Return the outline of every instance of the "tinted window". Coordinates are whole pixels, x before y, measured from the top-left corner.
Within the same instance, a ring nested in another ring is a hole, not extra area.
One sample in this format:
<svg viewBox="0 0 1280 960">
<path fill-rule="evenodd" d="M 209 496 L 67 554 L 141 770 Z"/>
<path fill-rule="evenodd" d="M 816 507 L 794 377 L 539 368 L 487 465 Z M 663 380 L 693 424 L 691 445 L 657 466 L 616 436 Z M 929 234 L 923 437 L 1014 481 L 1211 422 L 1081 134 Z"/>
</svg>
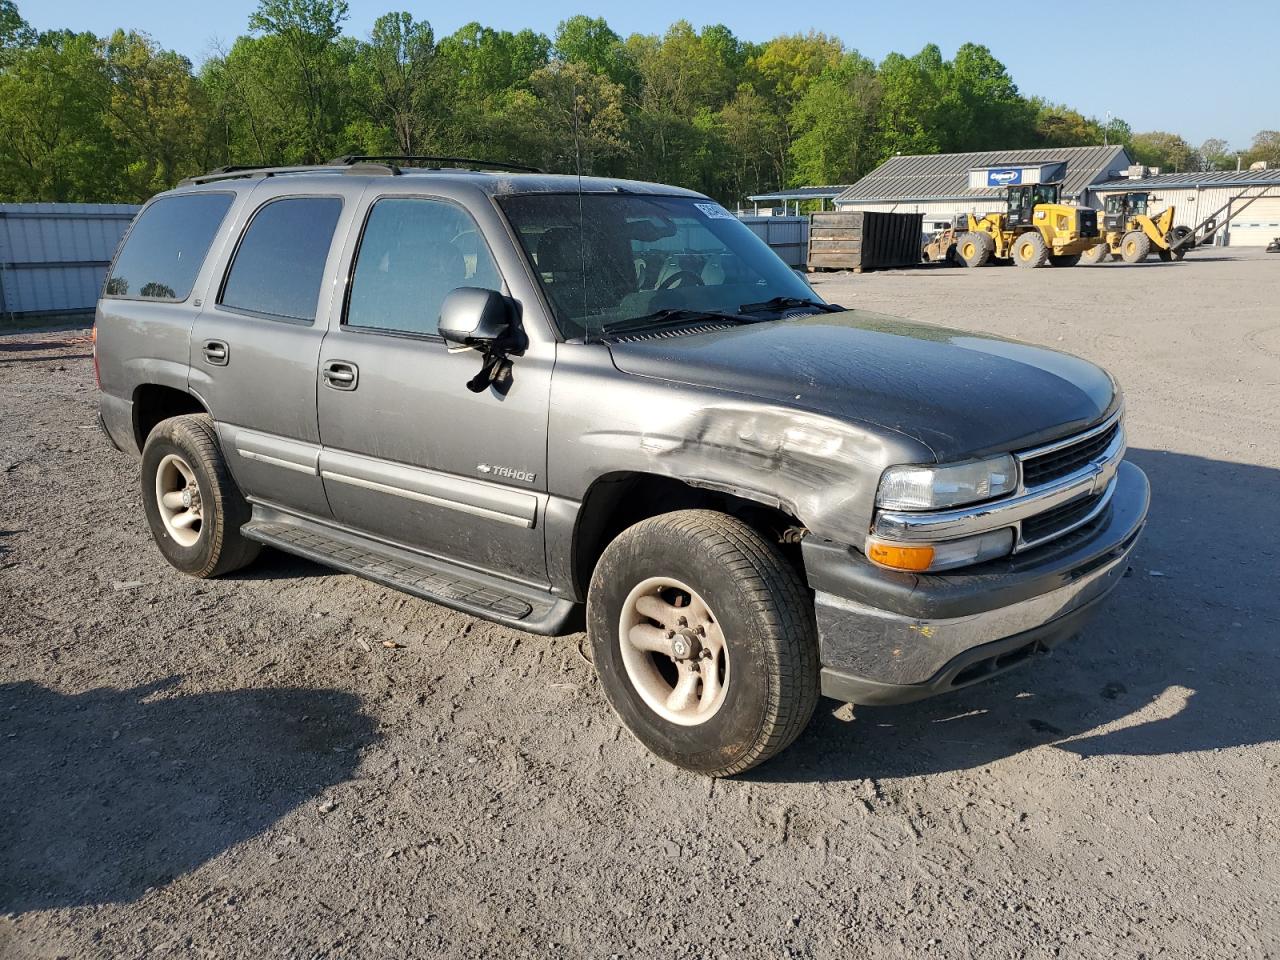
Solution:
<svg viewBox="0 0 1280 960">
<path fill-rule="evenodd" d="M 143 211 L 134 225 L 106 283 L 105 295 L 113 297 L 150 298 L 177 301 L 187 298 L 219 227 L 234 199 L 232 195 L 207 193 L 168 197 L 157 200 Z"/>
<path fill-rule="evenodd" d="M 248 226 L 226 280 L 220 303 L 230 308 L 296 320 L 314 321 L 325 265 L 342 204 L 341 199 L 305 197 L 271 201 L 258 211 Z"/>
<path fill-rule="evenodd" d="M 347 318 L 348 326 L 431 334 L 436 333 L 442 301 L 453 289 L 464 286 L 501 290 L 501 279 L 491 255 L 472 218 L 452 203 L 421 199 L 380 199 L 372 208 L 363 233 L 351 287 Z"/>
</svg>

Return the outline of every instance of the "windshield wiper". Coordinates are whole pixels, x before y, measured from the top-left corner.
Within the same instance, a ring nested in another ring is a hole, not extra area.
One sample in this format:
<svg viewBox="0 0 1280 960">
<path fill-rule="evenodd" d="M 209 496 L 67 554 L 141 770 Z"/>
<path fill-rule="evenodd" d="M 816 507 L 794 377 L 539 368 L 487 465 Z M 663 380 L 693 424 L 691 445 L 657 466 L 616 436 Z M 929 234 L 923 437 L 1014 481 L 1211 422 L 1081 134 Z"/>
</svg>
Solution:
<svg viewBox="0 0 1280 960">
<path fill-rule="evenodd" d="M 655 330 L 687 324 L 691 321 L 716 321 L 740 324 L 755 322 L 754 318 L 728 313 L 687 308 L 665 308 L 643 315 L 624 319 L 612 324 L 606 324 L 601 327 L 601 335 L 605 335 L 646 330 Z"/>
<path fill-rule="evenodd" d="M 841 312 L 845 309 L 839 305 L 830 304 L 807 298 L 784 296 L 778 296 L 766 301 L 743 304 L 738 308 L 741 313 L 752 313 L 782 310 L 799 307 L 811 307 L 821 312 Z"/>
</svg>

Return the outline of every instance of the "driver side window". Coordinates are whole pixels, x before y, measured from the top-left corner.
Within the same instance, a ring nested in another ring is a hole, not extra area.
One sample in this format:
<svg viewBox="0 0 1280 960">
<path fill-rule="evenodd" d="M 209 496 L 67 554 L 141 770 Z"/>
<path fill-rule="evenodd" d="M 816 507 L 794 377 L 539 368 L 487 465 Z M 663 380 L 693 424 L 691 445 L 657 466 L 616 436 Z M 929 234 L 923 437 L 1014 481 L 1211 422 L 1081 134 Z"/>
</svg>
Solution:
<svg viewBox="0 0 1280 960">
<path fill-rule="evenodd" d="M 425 335 L 437 334 L 441 305 L 448 294 L 459 287 L 479 287 L 501 292 L 503 280 L 475 221 L 464 211 L 450 202 L 416 198 L 382 198 L 375 203 L 368 214 L 356 258 L 347 308 L 346 326 Z"/>
</svg>

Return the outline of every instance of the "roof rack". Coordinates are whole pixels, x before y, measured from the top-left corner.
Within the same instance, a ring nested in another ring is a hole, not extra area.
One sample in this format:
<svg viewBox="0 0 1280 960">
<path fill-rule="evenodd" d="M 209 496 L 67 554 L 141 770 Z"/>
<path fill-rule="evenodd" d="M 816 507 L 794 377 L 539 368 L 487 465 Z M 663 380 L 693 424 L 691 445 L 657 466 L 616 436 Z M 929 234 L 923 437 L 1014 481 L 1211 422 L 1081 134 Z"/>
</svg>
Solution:
<svg viewBox="0 0 1280 960">
<path fill-rule="evenodd" d="M 531 173 L 544 173 L 540 168 L 518 164 L 469 158 L 410 155 L 343 155 L 323 164 L 287 166 L 235 165 L 220 166 L 204 174 L 184 178 L 179 185 L 195 185 L 240 178 L 320 172 L 345 173 L 356 175 L 401 175 L 400 165 L 418 166 L 428 169 L 441 169 L 448 167 L 467 169 L 492 169 Z"/>
<path fill-rule="evenodd" d="M 465 169 L 490 169 L 539 174 L 545 172 L 537 167 L 513 163 L 460 157 L 415 155 L 343 155 L 330 161 L 330 165 L 339 166 L 349 166 L 359 164 L 382 164 L 418 166 L 434 169 L 446 167 L 457 167 Z"/>
</svg>

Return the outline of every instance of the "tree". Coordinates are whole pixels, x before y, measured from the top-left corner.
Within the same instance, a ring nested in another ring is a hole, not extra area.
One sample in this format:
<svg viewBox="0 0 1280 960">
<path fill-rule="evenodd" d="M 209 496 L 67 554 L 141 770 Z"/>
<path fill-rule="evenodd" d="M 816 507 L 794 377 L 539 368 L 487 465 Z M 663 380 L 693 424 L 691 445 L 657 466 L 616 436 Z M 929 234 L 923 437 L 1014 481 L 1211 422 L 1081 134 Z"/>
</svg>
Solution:
<svg viewBox="0 0 1280 960">
<path fill-rule="evenodd" d="M 621 86 L 582 63 L 554 62 L 534 72 L 530 82 L 537 98 L 537 113 L 543 141 L 541 152 L 546 166 L 570 172 L 599 173 L 600 162 L 625 152 L 627 123 L 623 108 L 623 91 Z"/>
<path fill-rule="evenodd" d="M 877 74 L 880 95 L 877 114 L 879 140 L 883 155 L 932 153 L 947 149 L 956 139 L 956 135 L 948 128 L 965 125 L 964 119 L 949 115 L 943 104 L 944 91 L 950 86 L 947 67 L 937 46 L 929 45 L 913 58 L 892 52 L 881 62 Z"/>
<path fill-rule="evenodd" d="M 1050 103 L 1038 98 L 1032 98 L 1027 105 L 1033 113 L 1034 142 L 1040 146 L 1085 146 L 1102 144 L 1105 138 L 1102 124 L 1096 118 L 1088 117 L 1065 105 Z"/>
<path fill-rule="evenodd" d="M 805 94 L 812 83 L 826 72 L 835 68 L 844 54 L 843 44 L 836 38 L 812 31 L 807 34 L 784 35 L 768 41 L 750 61 L 748 67 L 757 77 L 755 86 L 760 93 L 782 108 L 780 112 L 784 114 Z"/>
<path fill-rule="evenodd" d="M 794 109 L 790 121 L 793 130 L 800 131 L 791 145 L 792 168 L 790 178 L 793 184 L 821 184 L 852 183 L 875 167 L 882 158 L 876 122 L 881 103 L 882 89 L 873 63 L 855 52 L 849 52 L 837 65 L 811 84 Z"/>
<path fill-rule="evenodd" d="M 718 137 L 723 146 L 726 162 L 721 173 L 721 183 L 716 191 L 736 200 L 767 189 L 773 189 L 786 185 L 791 137 L 787 122 L 773 110 L 768 99 L 746 83 L 739 86 L 734 98 L 718 113 Z"/>
<path fill-rule="evenodd" d="M 1242 159 L 1246 166 L 1259 161 L 1266 162 L 1270 168 L 1280 168 L 1280 131 L 1272 130 L 1263 130 L 1256 134 L 1249 149 L 1244 155 Z"/>
<path fill-rule="evenodd" d="M 123 188 L 120 173 L 126 161 L 103 121 L 103 114 L 110 97 L 110 83 L 97 38 L 91 34 L 50 30 L 29 47 L 8 51 L 0 77 L 0 196 L 9 201 L 105 202 L 134 198 Z"/>
<path fill-rule="evenodd" d="M 1203 142 L 1196 152 L 1198 169 L 1204 171 L 1225 170 L 1234 168 L 1235 159 L 1226 140 L 1215 138 L 1210 138 Z"/>
<path fill-rule="evenodd" d="M 174 184 L 177 180 L 213 166 L 210 132 L 211 112 L 206 92 L 192 74 L 190 61 L 175 52 L 162 50 L 148 37 L 141 33 L 117 31 L 102 47 L 111 92 L 105 102 L 105 119 L 110 132 L 128 159 L 123 174 L 130 199 L 141 200 Z"/>
<path fill-rule="evenodd" d="M 36 42 L 36 33 L 22 16 L 13 0 L 0 0 L 0 50 L 6 50 L 29 47 Z"/>
<path fill-rule="evenodd" d="M 233 58 L 239 48 L 241 55 L 235 66 L 244 68 L 244 82 L 258 86 L 255 109 L 270 119 L 280 138 L 277 148 L 283 150 L 282 162 L 318 163 L 341 151 L 347 68 L 352 57 L 353 45 L 341 38 L 341 27 L 347 16 L 346 0 L 260 0 L 258 8 L 249 17 L 249 28 L 259 42 L 242 43 L 243 37 L 232 50 Z"/>
<path fill-rule="evenodd" d="M 1197 169 L 1198 159 L 1195 151 L 1182 137 L 1175 134 L 1161 131 L 1150 132 L 1134 134 L 1129 141 L 1130 152 L 1138 163 L 1159 168 L 1167 172 L 1181 172 Z"/>
<path fill-rule="evenodd" d="M 1021 95 L 1006 68 L 985 46 L 967 43 L 959 47 L 949 70 L 950 87 L 944 99 L 960 123 L 952 127 L 952 139 L 949 149 L 960 151 L 1030 146 L 1035 140 L 1035 110 Z"/>
<path fill-rule="evenodd" d="M 575 15 L 559 23 L 552 46 L 558 59 L 567 63 L 580 64 L 627 89 L 635 80 L 634 66 L 628 60 L 621 37 L 612 30 L 603 18 L 592 18 L 582 15 Z"/>
<path fill-rule="evenodd" d="M 429 22 L 416 20 L 407 12 L 385 14 L 375 21 L 369 41 L 358 46 L 352 65 L 352 80 L 357 101 L 367 106 L 368 116 L 354 121 L 358 125 L 364 120 L 365 131 L 352 137 L 365 143 L 370 153 L 389 151 L 406 155 L 422 152 L 426 144 L 435 139 L 443 117 L 437 91 L 434 34 Z"/>
</svg>

